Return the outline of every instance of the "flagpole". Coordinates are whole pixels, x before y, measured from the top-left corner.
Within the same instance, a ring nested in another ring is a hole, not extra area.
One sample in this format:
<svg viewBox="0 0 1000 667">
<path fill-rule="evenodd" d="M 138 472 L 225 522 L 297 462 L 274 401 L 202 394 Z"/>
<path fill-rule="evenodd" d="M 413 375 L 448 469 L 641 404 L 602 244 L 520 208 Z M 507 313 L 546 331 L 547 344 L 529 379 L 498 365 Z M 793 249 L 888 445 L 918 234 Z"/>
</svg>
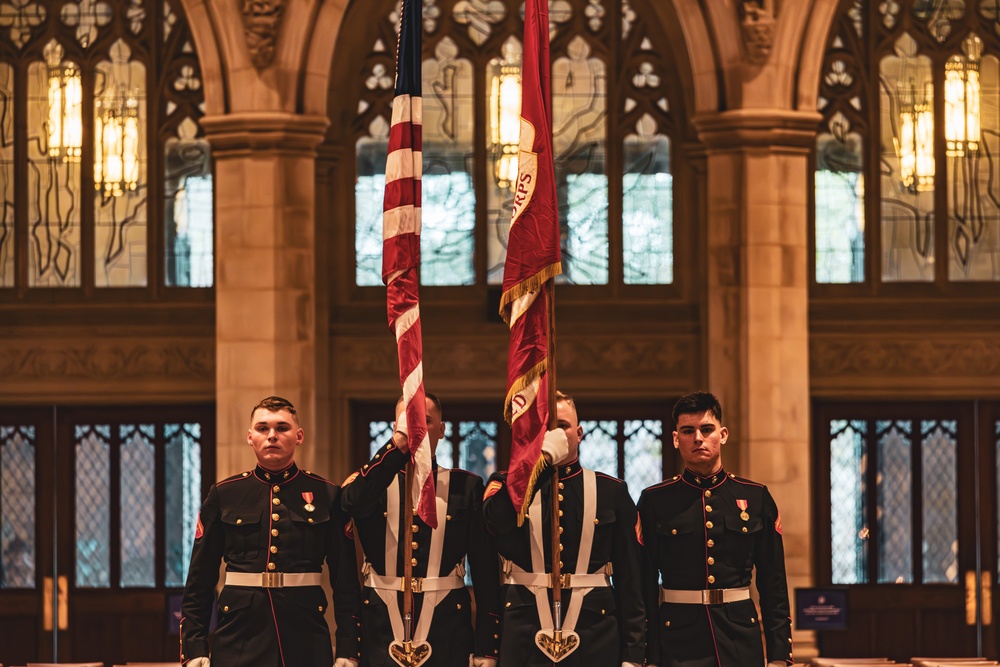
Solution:
<svg viewBox="0 0 1000 667">
<path fill-rule="evenodd" d="M 413 599 L 412 580 L 413 568 L 412 563 L 413 507 L 412 492 L 414 473 L 412 459 L 407 462 L 404 474 L 405 499 L 404 504 L 404 518 L 405 534 L 400 538 L 404 540 L 403 597 L 403 612 L 404 630 L 403 643 L 405 654 L 411 654 L 413 609 Z"/>
<path fill-rule="evenodd" d="M 561 547 L 559 517 L 560 512 L 559 473 L 558 462 L 552 461 L 556 471 L 552 477 L 550 494 L 552 510 L 550 519 L 551 547 L 554 638 L 557 643 L 562 640 L 561 589 Z M 546 370 L 548 381 L 549 430 L 558 428 L 555 340 L 555 282 L 553 277 L 546 280 L 547 335 L 547 355 Z"/>
</svg>

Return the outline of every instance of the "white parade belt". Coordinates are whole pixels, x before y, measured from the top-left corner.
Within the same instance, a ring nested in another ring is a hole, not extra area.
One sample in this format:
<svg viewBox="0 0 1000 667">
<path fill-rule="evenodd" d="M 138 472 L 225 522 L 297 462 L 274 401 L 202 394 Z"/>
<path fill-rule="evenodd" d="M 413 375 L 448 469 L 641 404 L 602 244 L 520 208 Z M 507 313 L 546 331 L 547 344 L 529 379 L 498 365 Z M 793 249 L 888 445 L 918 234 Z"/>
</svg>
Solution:
<svg viewBox="0 0 1000 667">
<path fill-rule="evenodd" d="M 723 604 L 750 599 L 749 586 L 740 588 L 697 590 L 675 590 L 660 588 L 660 603 L 698 604 L 706 605 L 713 604 Z"/>
<path fill-rule="evenodd" d="M 225 585 L 231 586 L 273 588 L 315 586 L 321 586 L 321 573 L 288 573 L 278 572 L 244 573 L 226 571 Z"/>
<path fill-rule="evenodd" d="M 606 573 L 581 574 L 565 573 L 560 575 L 560 588 L 566 589 L 577 588 L 586 588 L 607 587 L 611 585 L 609 577 Z M 519 585 L 534 588 L 554 588 L 554 578 L 552 573 L 538 573 L 518 571 L 509 571 L 505 577 L 505 583 Z"/>
<path fill-rule="evenodd" d="M 415 593 L 452 590 L 463 588 L 465 584 L 464 577 L 456 573 L 450 576 L 438 577 L 413 577 L 411 590 Z M 405 578 L 379 575 L 373 572 L 368 572 L 365 577 L 364 585 L 377 590 L 404 591 Z"/>
</svg>

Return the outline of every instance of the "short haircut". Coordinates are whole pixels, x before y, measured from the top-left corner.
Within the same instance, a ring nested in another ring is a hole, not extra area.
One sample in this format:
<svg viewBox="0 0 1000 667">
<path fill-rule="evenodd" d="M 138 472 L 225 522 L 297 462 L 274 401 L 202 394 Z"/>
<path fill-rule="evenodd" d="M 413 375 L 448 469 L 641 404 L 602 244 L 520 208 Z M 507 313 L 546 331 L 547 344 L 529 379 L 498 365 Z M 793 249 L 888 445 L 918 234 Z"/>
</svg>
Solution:
<svg viewBox="0 0 1000 667">
<path fill-rule="evenodd" d="M 557 404 L 560 402 L 565 402 L 575 410 L 577 409 L 574 398 L 570 395 L 557 390 L 555 394 Z"/>
<path fill-rule="evenodd" d="M 425 397 L 431 401 L 438 410 L 443 417 L 443 410 L 441 402 L 435 394 L 425 391 Z M 397 406 L 404 401 L 404 397 L 401 395 L 397 401 Z"/>
<path fill-rule="evenodd" d="M 259 401 L 251 410 L 251 422 L 255 413 L 258 409 L 262 409 L 272 413 L 276 413 L 283 410 L 288 412 L 292 415 L 297 425 L 298 421 L 296 410 L 294 406 L 291 402 L 284 398 L 276 396 L 270 396 Z"/>
<path fill-rule="evenodd" d="M 709 410 L 721 425 L 723 417 L 722 406 L 714 394 L 703 391 L 697 391 L 682 396 L 675 404 L 672 411 L 672 418 L 675 425 L 680 415 L 687 414 L 699 414 Z"/>
</svg>

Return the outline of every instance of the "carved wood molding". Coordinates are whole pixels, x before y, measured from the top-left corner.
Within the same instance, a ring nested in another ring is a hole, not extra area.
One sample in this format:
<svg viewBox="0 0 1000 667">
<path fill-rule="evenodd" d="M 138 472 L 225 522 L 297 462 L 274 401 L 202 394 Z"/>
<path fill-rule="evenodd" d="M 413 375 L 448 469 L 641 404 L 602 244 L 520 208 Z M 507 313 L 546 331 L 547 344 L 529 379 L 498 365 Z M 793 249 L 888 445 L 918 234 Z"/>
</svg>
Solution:
<svg viewBox="0 0 1000 667">
<path fill-rule="evenodd" d="M 699 377 L 699 346 L 695 336 L 657 336 L 620 338 L 609 336 L 563 336 L 558 341 L 557 373 L 561 386 L 619 390 L 625 388 L 639 392 L 669 393 L 692 386 Z M 446 391 L 465 386 L 471 382 L 483 387 L 488 392 L 498 387 L 502 390 L 505 382 L 508 340 L 505 336 L 468 339 L 424 339 L 424 376 L 434 383 L 436 391 Z M 391 337 L 352 337 L 333 340 L 333 365 L 334 381 L 340 389 L 347 392 L 395 386 L 398 376 L 396 352 Z"/>
<path fill-rule="evenodd" d="M 910 383 L 917 379 L 927 379 L 927 390 L 933 389 L 931 379 L 946 378 L 950 384 L 967 384 L 970 388 L 997 385 L 1000 377 L 1000 341 L 996 335 L 973 334 L 966 336 L 905 336 L 895 335 L 882 337 L 814 336 L 810 342 L 810 372 L 814 384 L 850 379 L 868 383 L 873 379 L 880 381 L 884 378 L 898 383 L 902 379 Z"/>
<path fill-rule="evenodd" d="M 88 391 L 95 385 L 106 384 L 110 393 L 120 393 L 138 385 L 158 385 L 157 394 L 171 393 L 171 388 L 206 387 L 211 394 L 215 379 L 215 361 L 214 340 L 149 340 L 73 341 L 53 340 L 6 340 L 0 352 L 0 375 L 3 379 L 1 394 L 16 394 L 28 387 L 48 386 L 62 394 L 71 394 L 77 391 Z"/>
<path fill-rule="evenodd" d="M 241 12 L 243 17 L 244 35 L 253 65 L 259 70 L 264 69 L 271 65 L 274 59 L 278 34 L 286 5 L 286 0 L 239 0 L 241 4 Z"/>
</svg>

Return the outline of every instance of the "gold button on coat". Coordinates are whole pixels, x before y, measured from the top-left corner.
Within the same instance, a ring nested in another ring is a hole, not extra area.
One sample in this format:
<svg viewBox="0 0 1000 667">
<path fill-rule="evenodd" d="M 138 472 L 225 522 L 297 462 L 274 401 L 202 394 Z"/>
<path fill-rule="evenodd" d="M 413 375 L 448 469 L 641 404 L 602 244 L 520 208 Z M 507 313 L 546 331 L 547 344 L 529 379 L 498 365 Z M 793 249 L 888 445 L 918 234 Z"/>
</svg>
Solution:
<svg viewBox="0 0 1000 667">
<path fill-rule="evenodd" d="M 708 565 L 714 565 L 715 561 L 714 557 L 709 557 L 707 560 Z"/>
<path fill-rule="evenodd" d="M 272 571 L 276 569 L 276 567 L 275 563 L 272 562 L 267 564 L 267 569 Z"/>
<path fill-rule="evenodd" d="M 278 551 L 278 547 L 274 545 L 273 544 L 270 548 L 270 552 L 273 553 L 277 553 Z"/>
<path fill-rule="evenodd" d="M 706 505 L 706 512 L 712 512 L 713 510 L 711 505 Z"/>
<path fill-rule="evenodd" d="M 273 521 L 277 521 L 280 519 L 280 515 L 276 513 L 272 513 L 271 517 Z"/>
<path fill-rule="evenodd" d="M 711 529 L 715 526 L 714 525 L 713 522 L 709 521 L 707 521 L 706 524 L 706 528 Z"/>
<path fill-rule="evenodd" d="M 273 492 L 275 493 L 279 493 L 280 491 L 280 486 L 276 485 L 273 488 Z"/>
<path fill-rule="evenodd" d="M 281 501 L 280 500 L 279 498 L 274 498 L 273 497 L 272 502 L 275 505 L 279 505 Z"/>
<path fill-rule="evenodd" d="M 711 584 L 715 582 L 715 578 L 713 575 L 709 575 L 707 579 L 708 583 Z"/>
<path fill-rule="evenodd" d="M 278 536 L 279 532 L 277 529 L 272 529 L 271 531 L 271 535 L 274 536 Z"/>
</svg>

